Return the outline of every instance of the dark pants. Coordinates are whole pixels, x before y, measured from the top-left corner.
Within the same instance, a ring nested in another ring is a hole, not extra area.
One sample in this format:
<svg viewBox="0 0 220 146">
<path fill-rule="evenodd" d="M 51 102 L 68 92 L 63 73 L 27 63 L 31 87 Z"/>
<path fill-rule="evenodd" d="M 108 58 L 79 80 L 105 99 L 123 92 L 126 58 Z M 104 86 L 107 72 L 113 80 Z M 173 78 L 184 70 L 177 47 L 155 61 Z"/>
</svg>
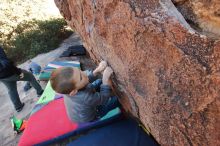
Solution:
<svg viewBox="0 0 220 146">
<path fill-rule="evenodd" d="M 42 89 L 40 85 L 36 80 L 32 73 L 29 72 L 25 70 L 22 70 L 22 72 L 24 75 L 24 76 L 21 80 L 18 74 L 17 76 L 16 74 L 6 78 L 0 79 L 1 83 L 2 81 L 4 85 L 5 84 L 6 88 L 7 87 L 10 98 L 15 108 L 15 109 L 19 109 L 22 105 L 22 104 L 19 97 L 17 89 L 17 81 L 29 81 L 32 86 L 36 89 L 38 95 L 39 94 L 42 92 Z"/>
<path fill-rule="evenodd" d="M 97 107 L 97 118 L 102 118 L 104 116 L 110 111 L 116 108 L 121 106 L 119 102 L 117 97 L 115 96 L 111 96 L 113 97 L 110 97 L 106 103 L 102 105 L 98 106 Z"/>
<path fill-rule="evenodd" d="M 109 98 L 106 103 L 105 103 L 102 105 L 97 106 L 97 113 L 96 117 L 95 121 L 96 120 L 103 117 L 104 116 L 110 111 L 116 108 L 116 107 L 120 107 L 121 106 L 119 102 L 117 97 L 115 96 L 111 96 L 113 97 L 109 97 Z M 100 85 L 102 84 L 102 80 L 100 79 L 96 79 L 98 80 L 95 80 L 92 84 L 95 89 L 97 90 L 95 91 L 100 91 Z"/>
</svg>

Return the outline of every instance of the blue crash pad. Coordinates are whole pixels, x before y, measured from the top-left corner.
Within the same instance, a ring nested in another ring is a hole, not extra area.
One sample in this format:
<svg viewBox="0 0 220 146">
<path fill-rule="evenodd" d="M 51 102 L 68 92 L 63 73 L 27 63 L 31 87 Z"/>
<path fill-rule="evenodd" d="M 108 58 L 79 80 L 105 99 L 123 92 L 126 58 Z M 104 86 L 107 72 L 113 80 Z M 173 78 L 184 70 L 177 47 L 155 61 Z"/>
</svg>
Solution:
<svg viewBox="0 0 220 146">
<path fill-rule="evenodd" d="M 98 129 L 80 137 L 72 142 L 67 145 L 69 146 L 158 146 L 157 142 L 150 136 L 143 131 L 139 126 L 138 123 L 131 119 L 126 119 L 119 121 L 110 125 L 105 126 Z"/>
</svg>

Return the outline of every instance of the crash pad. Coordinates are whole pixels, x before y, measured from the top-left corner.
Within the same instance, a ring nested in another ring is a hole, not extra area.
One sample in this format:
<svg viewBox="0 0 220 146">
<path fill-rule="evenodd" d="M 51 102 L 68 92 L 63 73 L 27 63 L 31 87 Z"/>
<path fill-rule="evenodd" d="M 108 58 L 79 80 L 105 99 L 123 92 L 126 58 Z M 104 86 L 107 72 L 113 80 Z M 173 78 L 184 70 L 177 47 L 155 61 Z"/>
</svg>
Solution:
<svg viewBox="0 0 220 146">
<path fill-rule="evenodd" d="M 50 77 L 53 70 L 54 70 L 61 67 L 75 67 L 80 69 L 80 62 L 78 61 L 53 61 L 49 63 L 48 63 L 44 69 L 43 69 L 38 78 L 40 79 L 38 80 L 45 81 L 49 80 Z"/>
<path fill-rule="evenodd" d="M 107 118 L 92 122 L 84 123 L 81 124 L 72 122 L 69 120 L 65 109 L 64 102 L 64 98 L 60 98 L 52 101 L 48 103 L 48 104 L 38 111 L 36 113 L 32 114 L 28 120 L 27 126 L 23 133 L 21 137 L 18 145 L 20 146 L 39 145 L 47 145 L 60 140 L 67 138 L 71 136 L 74 136 L 86 131 L 106 125 L 115 121 L 120 118 L 121 113 L 119 109 L 117 108 L 112 111 L 111 115 Z"/>
<path fill-rule="evenodd" d="M 134 120 L 130 118 L 126 118 L 128 119 L 123 119 L 114 123 L 105 126 L 95 130 L 91 132 L 86 135 L 83 135 L 75 140 L 69 143 L 67 146 L 158 146 L 158 144 L 151 135 L 149 135 L 142 130 L 142 129 L 139 125 L 139 123 Z"/>
</svg>

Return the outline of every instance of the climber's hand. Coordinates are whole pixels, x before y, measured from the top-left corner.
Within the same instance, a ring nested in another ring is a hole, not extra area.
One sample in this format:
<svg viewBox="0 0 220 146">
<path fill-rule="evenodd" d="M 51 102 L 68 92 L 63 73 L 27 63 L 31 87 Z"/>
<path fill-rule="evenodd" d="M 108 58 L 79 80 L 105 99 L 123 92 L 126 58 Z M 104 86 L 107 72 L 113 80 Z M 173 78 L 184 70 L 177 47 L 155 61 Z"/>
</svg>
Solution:
<svg viewBox="0 0 220 146">
<path fill-rule="evenodd" d="M 103 71 L 107 66 L 107 62 L 105 61 L 101 61 L 99 64 L 99 65 L 93 72 L 94 75 L 96 76 L 98 73 Z"/>
<path fill-rule="evenodd" d="M 111 67 L 106 67 L 106 69 L 104 71 L 102 80 L 103 84 L 107 84 L 108 86 L 109 83 L 110 77 L 113 73 L 113 71 Z"/>
</svg>

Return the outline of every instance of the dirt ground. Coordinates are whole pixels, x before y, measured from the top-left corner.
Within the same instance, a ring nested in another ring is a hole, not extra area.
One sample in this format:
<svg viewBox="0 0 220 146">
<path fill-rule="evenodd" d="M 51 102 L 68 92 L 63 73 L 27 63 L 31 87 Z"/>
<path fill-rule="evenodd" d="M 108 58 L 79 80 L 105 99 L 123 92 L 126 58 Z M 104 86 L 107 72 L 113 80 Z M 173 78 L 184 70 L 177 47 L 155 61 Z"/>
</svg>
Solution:
<svg viewBox="0 0 220 146">
<path fill-rule="evenodd" d="M 17 85 L 19 94 L 22 102 L 25 102 L 25 105 L 22 111 L 18 113 L 15 111 L 7 93 L 6 89 L 2 83 L 0 83 L 0 103 L 2 103 L 0 107 L 0 124 L 1 122 L 0 131 L 0 146 L 13 146 L 17 145 L 21 134 L 18 135 L 14 134 L 13 129 L 10 122 L 10 117 L 14 114 L 17 118 L 28 119 L 29 115 L 37 100 L 38 100 L 35 90 L 32 87 L 28 92 L 24 92 L 23 89 L 25 82 L 18 82 Z M 45 54 L 41 54 L 32 59 L 35 62 L 39 64 L 43 67 L 51 61 L 56 60 L 74 60 L 79 59 L 82 65 L 83 70 L 84 69 L 92 68 L 95 66 L 92 62 L 89 57 L 85 56 L 77 57 L 59 58 L 59 55 L 69 47 L 69 46 L 81 44 L 81 41 L 79 37 L 75 34 L 73 34 L 60 45 L 60 47 L 50 52 Z M 28 63 L 26 62 L 18 66 L 23 69 L 27 69 L 28 67 Z M 47 82 L 40 82 L 43 88 L 45 87 L 46 83 Z"/>
</svg>

